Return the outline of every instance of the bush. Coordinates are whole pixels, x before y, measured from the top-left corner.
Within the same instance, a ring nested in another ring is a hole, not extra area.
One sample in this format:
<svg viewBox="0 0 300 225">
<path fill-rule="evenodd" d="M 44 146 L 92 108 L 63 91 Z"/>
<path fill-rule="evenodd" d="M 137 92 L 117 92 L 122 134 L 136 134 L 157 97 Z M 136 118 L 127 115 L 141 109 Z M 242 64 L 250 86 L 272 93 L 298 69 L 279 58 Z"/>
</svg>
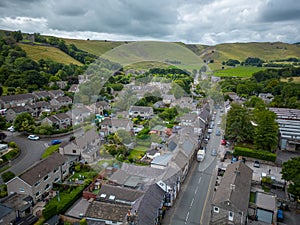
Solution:
<svg viewBox="0 0 300 225">
<path fill-rule="evenodd" d="M 43 217 L 44 215 L 45 220 L 47 220 L 53 216 L 57 214 L 57 205 L 50 205 L 49 207 L 44 207 L 46 208 L 42 211 Z"/>
<path fill-rule="evenodd" d="M 235 155 L 249 157 L 263 160 L 268 161 L 275 162 L 276 160 L 277 155 L 273 153 L 271 153 L 267 151 L 251 149 L 247 148 L 240 147 L 236 147 L 234 148 L 234 152 L 233 154 Z"/>
<path fill-rule="evenodd" d="M 2 180 L 5 182 L 7 182 L 16 176 L 15 175 L 13 172 L 9 171 L 6 172 L 1 175 L 2 176 Z"/>
</svg>

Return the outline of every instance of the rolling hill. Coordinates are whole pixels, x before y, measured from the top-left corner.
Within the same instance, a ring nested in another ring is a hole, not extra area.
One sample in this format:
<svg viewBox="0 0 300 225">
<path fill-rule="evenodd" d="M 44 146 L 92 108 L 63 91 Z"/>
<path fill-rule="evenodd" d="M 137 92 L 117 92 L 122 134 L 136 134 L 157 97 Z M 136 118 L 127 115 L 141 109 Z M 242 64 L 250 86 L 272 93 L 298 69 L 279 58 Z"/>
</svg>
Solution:
<svg viewBox="0 0 300 225">
<path fill-rule="evenodd" d="M 54 47 L 46 46 L 23 44 L 19 43 L 18 45 L 24 50 L 26 51 L 27 56 L 36 61 L 40 60 L 41 59 L 51 59 L 51 60 L 65 64 L 69 64 L 82 65 L 80 62 L 68 55 L 59 49 Z"/>
</svg>

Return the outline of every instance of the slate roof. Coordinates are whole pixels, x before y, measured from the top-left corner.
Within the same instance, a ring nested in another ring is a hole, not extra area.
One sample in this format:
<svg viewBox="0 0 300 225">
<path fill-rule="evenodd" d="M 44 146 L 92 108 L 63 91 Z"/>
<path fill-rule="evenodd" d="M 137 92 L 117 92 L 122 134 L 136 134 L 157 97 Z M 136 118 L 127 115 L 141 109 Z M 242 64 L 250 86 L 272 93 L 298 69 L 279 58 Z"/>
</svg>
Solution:
<svg viewBox="0 0 300 225">
<path fill-rule="evenodd" d="M 33 94 L 38 98 L 45 98 L 49 97 L 50 99 L 51 95 L 48 91 L 38 91 L 36 92 L 31 93 Z"/>
<path fill-rule="evenodd" d="M 251 185 L 252 173 L 253 171 L 246 165 L 242 161 L 238 161 L 238 162 L 228 165 L 220 183 L 219 187 L 218 187 L 213 200 L 213 205 L 221 205 L 226 202 L 230 202 L 231 207 L 233 207 L 238 210 L 240 210 L 246 213 L 248 208 L 249 200 Z M 234 189 L 233 186 L 231 186 L 234 185 Z"/>
<path fill-rule="evenodd" d="M 127 173 L 131 175 L 134 175 L 148 178 L 152 178 L 152 179 L 156 178 L 162 174 L 163 174 L 164 170 L 150 167 L 146 167 L 133 165 L 131 164 L 123 163 L 121 169 L 125 171 Z"/>
<path fill-rule="evenodd" d="M 105 118 L 101 123 L 101 125 L 104 125 L 118 127 L 126 127 L 131 121 L 132 120 L 126 119 L 110 118 Z"/>
<path fill-rule="evenodd" d="M 27 112 L 26 108 L 24 107 L 26 106 L 17 106 L 9 108 L 16 113 L 20 113 Z"/>
<path fill-rule="evenodd" d="M 13 209 L 0 203 L 0 219 L 6 216 L 15 210 L 13 210 Z"/>
<path fill-rule="evenodd" d="M 111 196 L 115 196 L 115 200 L 113 200 L 117 203 L 120 203 L 125 202 L 132 203 L 134 202 L 144 194 L 142 191 L 137 190 L 129 188 L 121 187 L 117 186 L 107 185 L 103 184 L 105 185 L 102 185 L 97 196 L 97 200 L 102 201 L 109 201 L 109 197 Z M 104 196 L 105 194 L 105 198 Z"/>
<path fill-rule="evenodd" d="M 64 156 L 56 152 L 52 154 L 49 157 L 38 162 L 32 166 L 18 177 L 23 180 L 30 185 L 33 185 L 39 180 L 48 174 L 55 169 L 60 165 L 62 165 L 65 161 L 65 160 Z"/>
<path fill-rule="evenodd" d="M 179 150 L 175 156 L 173 161 L 177 164 L 180 169 L 183 169 L 186 165 L 189 160 L 187 156 L 181 151 L 180 152 Z"/>
<path fill-rule="evenodd" d="M 0 100 L 2 100 L 4 102 L 9 102 L 19 100 L 34 99 L 35 99 L 35 96 L 34 95 L 30 93 L 25 93 L 27 94 L 22 94 L 10 95 L 0 96 Z"/>
<path fill-rule="evenodd" d="M 142 112 L 149 113 L 153 112 L 153 108 L 152 107 L 140 106 L 131 106 L 129 110 L 131 112 Z"/>
<path fill-rule="evenodd" d="M 85 216 L 91 218 L 97 218 L 110 221 L 119 222 L 125 222 L 125 218 L 127 213 L 131 208 L 131 206 L 125 205 L 114 204 L 96 201 L 93 201 L 89 206 L 86 212 Z"/>
<path fill-rule="evenodd" d="M 171 154 L 166 154 L 155 157 L 151 162 L 151 166 L 153 163 L 154 165 L 167 166 L 172 158 L 173 156 L 173 154 L 169 153 Z"/>
<path fill-rule="evenodd" d="M 133 210 L 137 210 L 138 217 L 139 221 L 139 224 L 143 225 L 147 225 L 154 224 L 154 221 L 157 216 L 158 210 L 162 205 L 162 201 L 164 197 L 164 192 L 156 183 L 149 186 L 144 195 L 137 203 L 133 205 Z"/>
<path fill-rule="evenodd" d="M 59 113 L 52 116 L 53 117 L 59 119 L 59 120 L 70 119 L 70 117 L 65 113 Z"/>
</svg>

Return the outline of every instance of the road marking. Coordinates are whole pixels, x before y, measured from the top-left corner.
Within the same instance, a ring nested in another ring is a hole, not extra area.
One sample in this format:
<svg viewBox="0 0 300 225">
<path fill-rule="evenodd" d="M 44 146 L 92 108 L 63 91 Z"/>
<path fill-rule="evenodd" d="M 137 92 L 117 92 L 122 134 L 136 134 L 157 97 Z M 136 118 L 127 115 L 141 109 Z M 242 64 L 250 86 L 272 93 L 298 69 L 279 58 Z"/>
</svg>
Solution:
<svg viewBox="0 0 300 225">
<path fill-rule="evenodd" d="M 186 224 L 189 217 L 189 212 L 188 212 L 185 220 L 185 224 Z"/>
<path fill-rule="evenodd" d="M 190 207 L 191 209 L 194 202 L 195 198 L 193 198 L 191 204 L 190 203 Z"/>
<path fill-rule="evenodd" d="M 194 194 L 196 194 L 198 190 L 198 185 L 195 190 Z"/>
<path fill-rule="evenodd" d="M 214 175 L 212 175 L 210 181 L 209 185 L 208 190 L 205 201 L 203 205 L 205 207 L 203 207 L 201 216 L 200 220 L 200 224 L 203 224 L 203 216 L 205 211 L 208 198 L 210 194 L 211 188 L 212 183 Z"/>
<path fill-rule="evenodd" d="M 203 177 L 200 177 L 198 181 L 198 185 L 201 181 L 201 178 Z"/>
</svg>

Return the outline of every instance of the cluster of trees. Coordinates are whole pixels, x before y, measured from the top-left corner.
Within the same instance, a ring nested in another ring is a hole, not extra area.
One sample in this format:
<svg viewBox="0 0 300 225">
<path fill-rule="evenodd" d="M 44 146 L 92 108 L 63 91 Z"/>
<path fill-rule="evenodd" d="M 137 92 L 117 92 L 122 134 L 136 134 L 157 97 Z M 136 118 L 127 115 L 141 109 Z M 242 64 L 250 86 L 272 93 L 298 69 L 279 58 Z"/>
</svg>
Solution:
<svg viewBox="0 0 300 225">
<path fill-rule="evenodd" d="M 254 96 L 258 96 L 259 93 L 271 93 L 274 97 L 273 101 L 267 106 L 273 107 L 300 108 L 300 84 L 292 82 L 283 82 L 280 78 L 289 78 L 289 81 L 292 81 L 294 77 L 300 76 L 300 68 L 294 67 L 289 68 L 275 69 L 268 69 L 254 73 L 250 79 L 232 78 L 224 78 L 220 83 L 223 93 L 230 92 L 234 92 L 243 97 L 248 98 Z"/>
<path fill-rule="evenodd" d="M 262 102 L 256 104 L 254 110 L 247 109 L 248 108 L 238 104 L 232 104 L 232 107 L 229 111 L 227 117 L 226 138 L 230 139 L 234 142 L 239 143 L 245 142 L 250 143 L 254 145 L 256 149 L 261 150 L 273 151 L 276 149 L 278 141 L 278 125 L 276 121 L 276 114 L 266 109 Z"/>
<path fill-rule="evenodd" d="M 19 47 L 16 43 L 15 39 L 11 36 L 7 36 L 5 37 L 0 37 L 0 83 L 5 86 L 13 88 L 26 89 L 30 92 L 41 88 L 45 89 L 49 89 L 49 82 L 62 80 L 67 81 L 69 85 L 74 83 L 78 83 L 77 74 L 83 74 L 84 68 L 73 64 L 67 65 L 62 64 L 51 60 L 44 60 L 42 59 L 37 62 L 26 56 L 26 52 Z"/>
<path fill-rule="evenodd" d="M 226 61 L 224 61 L 223 60 L 222 65 L 233 66 L 233 67 L 241 63 L 240 62 L 240 61 L 234 59 L 230 59 Z"/>
</svg>

